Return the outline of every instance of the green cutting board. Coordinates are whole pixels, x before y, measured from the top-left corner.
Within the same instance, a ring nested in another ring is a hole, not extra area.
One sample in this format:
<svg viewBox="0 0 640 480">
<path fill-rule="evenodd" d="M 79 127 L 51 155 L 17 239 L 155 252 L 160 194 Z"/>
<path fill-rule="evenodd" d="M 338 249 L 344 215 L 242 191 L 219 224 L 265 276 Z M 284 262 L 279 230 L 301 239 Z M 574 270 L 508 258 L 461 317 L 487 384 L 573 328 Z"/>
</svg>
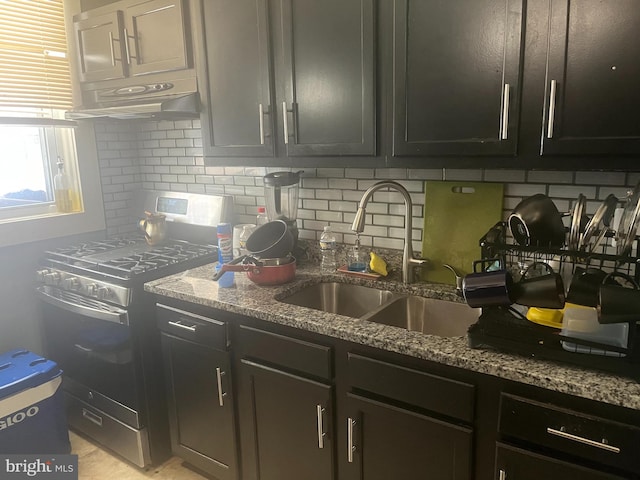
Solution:
<svg viewBox="0 0 640 480">
<path fill-rule="evenodd" d="M 494 183 L 441 181 L 425 181 L 424 223 L 422 249 L 422 257 L 430 260 L 429 267 L 423 270 L 422 278 L 427 281 L 455 285 L 455 278 L 453 273 L 441 265 L 450 264 L 463 274 L 471 273 L 473 262 L 481 258 L 481 251 L 479 241 L 495 223 L 502 220 L 503 184 Z"/>
</svg>

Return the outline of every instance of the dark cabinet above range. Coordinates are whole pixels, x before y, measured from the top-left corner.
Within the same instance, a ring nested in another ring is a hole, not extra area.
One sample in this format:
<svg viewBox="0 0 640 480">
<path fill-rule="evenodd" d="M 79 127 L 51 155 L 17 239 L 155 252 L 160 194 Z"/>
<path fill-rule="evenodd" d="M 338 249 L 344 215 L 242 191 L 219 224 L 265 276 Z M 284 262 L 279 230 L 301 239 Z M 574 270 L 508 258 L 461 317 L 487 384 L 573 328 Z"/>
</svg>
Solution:
<svg viewBox="0 0 640 480">
<path fill-rule="evenodd" d="M 205 107 L 202 116 L 204 154 L 213 165 L 216 157 L 277 157 L 281 158 L 375 154 L 374 27 L 374 0 L 325 0 L 321 2 L 301 0 L 238 0 L 231 2 L 220 0 L 209 0 L 202 3 L 202 15 L 200 89 Z"/>
<path fill-rule="evenodd" d="M 188 68 L 191 62 L 190 45 L 186 12 L 182 0 L 126 0 L 79 14 L 74 17 L 74 30 L 79 66 L 79 77 L 81 82 L 95 82 Z"/>
</svg>

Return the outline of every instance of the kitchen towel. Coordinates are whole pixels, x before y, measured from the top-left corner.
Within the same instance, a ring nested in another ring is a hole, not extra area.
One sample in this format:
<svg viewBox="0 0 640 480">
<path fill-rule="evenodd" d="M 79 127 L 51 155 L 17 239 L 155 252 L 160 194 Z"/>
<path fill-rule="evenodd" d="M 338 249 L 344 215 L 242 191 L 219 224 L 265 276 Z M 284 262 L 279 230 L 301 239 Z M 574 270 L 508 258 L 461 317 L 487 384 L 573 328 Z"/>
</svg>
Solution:
<svg viewBox="0 0 640 480">
<path fill-rule="evenodd" d="M 422 249 L 422 256 L 430 261 L 428 267 L 423 269 L 422 280 L 455 285 L 455 278 L 452 272 L 441 265 L 449 264 L 464 275 L 473 271 L 473 261 L 481 259 L 481 252 L 479 241 L 502 217 L 503 185 L 496 183 L 443 181 L 425 181 L 424 223 Z"/>
</svg>

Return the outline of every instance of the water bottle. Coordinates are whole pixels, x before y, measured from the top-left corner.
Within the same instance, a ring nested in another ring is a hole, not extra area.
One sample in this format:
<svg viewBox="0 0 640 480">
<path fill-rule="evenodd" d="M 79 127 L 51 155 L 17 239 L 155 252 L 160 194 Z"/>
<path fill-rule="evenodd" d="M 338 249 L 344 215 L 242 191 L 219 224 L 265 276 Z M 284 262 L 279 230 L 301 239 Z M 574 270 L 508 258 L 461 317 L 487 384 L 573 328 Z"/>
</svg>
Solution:
<svg viewBox="0 0 640 480">
<path fill-rule="evenodd" d="M 266 213 L 266 208 L 264 207 L 258 207 L 258 214 L 256 220 L 256 226 L 258 227 L 268 222 L 268 217 Z"/>
<path fill-rule="evenodd" d="M 325 226 L 322 234 L 320 238 L 320 247 L 322 255 L 321 266 L 321 271 L 324 273 L 332 273 L 337 269 L 336 252 L 336 238 L 331 230 L 330 226 Z"/>
</svg>

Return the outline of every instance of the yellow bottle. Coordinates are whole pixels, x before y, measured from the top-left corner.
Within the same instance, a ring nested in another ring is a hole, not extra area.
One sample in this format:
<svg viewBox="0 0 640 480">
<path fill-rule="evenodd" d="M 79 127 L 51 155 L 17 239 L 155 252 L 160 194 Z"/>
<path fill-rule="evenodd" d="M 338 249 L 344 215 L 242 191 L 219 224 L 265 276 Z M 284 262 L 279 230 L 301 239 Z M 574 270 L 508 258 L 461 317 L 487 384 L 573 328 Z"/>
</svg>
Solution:
<svg viewBox="0 0 640 480">
<path fill-rule="evenodd" d="M 62 160 L 58 158 L 57 166 L 58 168 L 58 172 L 54 178 L 54 193 L 55 201 L 58 212 L 65 213 L 73 211 L 71 192 L 68 179 L 64 171 L 64 166 Z"/>
</svg>

